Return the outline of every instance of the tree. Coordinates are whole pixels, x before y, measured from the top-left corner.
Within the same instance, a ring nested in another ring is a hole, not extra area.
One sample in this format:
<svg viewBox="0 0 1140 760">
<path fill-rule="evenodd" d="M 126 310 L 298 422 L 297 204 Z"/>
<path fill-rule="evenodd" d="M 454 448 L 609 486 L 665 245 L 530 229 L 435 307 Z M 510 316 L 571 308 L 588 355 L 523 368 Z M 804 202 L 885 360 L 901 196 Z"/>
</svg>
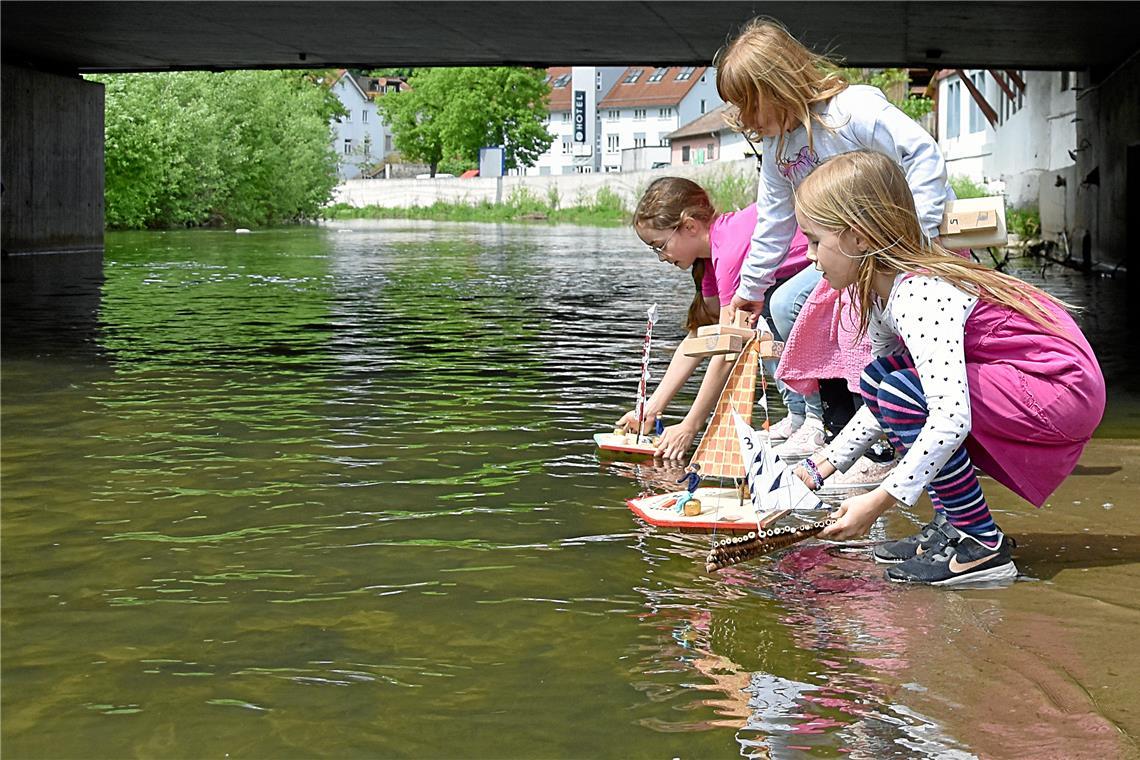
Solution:
<svg viewBox="0 0 1140 760">
<path fill-rule="evenodd" d="M 260 225 L 315 217 L 329 199 L 337 181 L 330 118 L 342 110 L 334 95 L 305 72 L 275 71 L 236 71 L 219 73 L 193 72 L 91 76 L 105 86 L 105 166 L 106 222 L 109 227 L 136 228 L 211 224 Z"/>
<path fill-rule="evenodd" d="M 506 169 L 532 165 L 549 147 L 554 138 L 546 128 L 548 87 L 544 80 L 546 73 L 539 69 L 506 67 L 419 68 L 409 81 L 410 91 L 384 95 L 378 104 L 394 133 L 396 146 L 407 158 L 428 162 L 433 175 L 441 160 L 457 160 L 469 165 L 476 165 L 480 147 L 503 145 Z"/>
</svg>

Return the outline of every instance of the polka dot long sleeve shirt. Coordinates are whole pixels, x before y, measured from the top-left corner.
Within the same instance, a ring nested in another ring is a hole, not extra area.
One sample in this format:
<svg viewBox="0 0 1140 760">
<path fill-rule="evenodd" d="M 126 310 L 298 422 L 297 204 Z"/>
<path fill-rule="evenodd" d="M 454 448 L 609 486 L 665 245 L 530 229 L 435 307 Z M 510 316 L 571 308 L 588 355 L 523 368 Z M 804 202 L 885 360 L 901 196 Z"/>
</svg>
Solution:
<svg viewBox="0 0 1140 760">
<path fill-rule="evenodd" d="M 927 421 L 898 465 L 883 482 L 882 487 L 903 503 L 912 505 L 965 440 L 971 429 L 971 410 L 964 352 L 964 325 L 978 299 L 937 277 L 900 275 L 895 281 L 886 306 L 874 306 L 868 332 L 875 357 L 897 354 L 905 348 L 913 360 L 929 410 Z M 823 456 L 843 472 L 868 449 L 883 430 L 865 405 L 825 450 Z"/>
</svg>

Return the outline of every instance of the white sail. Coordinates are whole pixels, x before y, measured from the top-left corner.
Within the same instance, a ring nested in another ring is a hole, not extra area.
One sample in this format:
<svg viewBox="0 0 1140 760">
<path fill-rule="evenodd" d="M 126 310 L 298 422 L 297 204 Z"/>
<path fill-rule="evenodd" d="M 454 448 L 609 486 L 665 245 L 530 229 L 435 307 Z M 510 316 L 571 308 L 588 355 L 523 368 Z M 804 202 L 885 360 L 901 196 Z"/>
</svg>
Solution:
<svg viewBox="0 0 1140 760">
<path fill-rule="evenodd" d="M 762 516 L 775 512 L 816 510 L 824 508 L 821 501 L 793 472 L 770 447 L 765 434 L 756 432 L 733 408 L 732 412 L 740 443 L 741 456 L 745 463 L 747 481 L 753 506 L 759 521 Z"/>
</svg>

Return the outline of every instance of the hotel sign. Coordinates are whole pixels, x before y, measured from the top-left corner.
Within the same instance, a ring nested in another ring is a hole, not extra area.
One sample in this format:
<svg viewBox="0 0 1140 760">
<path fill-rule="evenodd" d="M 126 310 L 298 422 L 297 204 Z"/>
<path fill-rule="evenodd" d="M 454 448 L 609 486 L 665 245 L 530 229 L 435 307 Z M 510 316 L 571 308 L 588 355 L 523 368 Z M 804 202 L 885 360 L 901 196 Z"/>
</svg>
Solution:
<svg viewBox="0 0 1140 760">
<path fill-rule="evenodd" d="M 576 90 L 572 93 L 574 97 L 573 114 L 574 142 L 579 143 L 586 143 L 586 92 L 583 90 Z"/>
</svg>

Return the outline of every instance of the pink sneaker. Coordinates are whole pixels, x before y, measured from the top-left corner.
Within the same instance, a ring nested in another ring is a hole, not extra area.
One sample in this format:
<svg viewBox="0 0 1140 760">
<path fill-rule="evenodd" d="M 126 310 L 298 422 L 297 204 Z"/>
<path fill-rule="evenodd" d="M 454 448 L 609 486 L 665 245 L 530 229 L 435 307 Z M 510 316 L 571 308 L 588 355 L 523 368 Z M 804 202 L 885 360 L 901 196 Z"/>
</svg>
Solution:
<svg viewBox="0 0 1140 760">
<path fill-rule="evenodd" d="M 856 490 L 869 490 L 879 486 L 898 463 L 898 459 L 883 463 L 878 463 L 866 457 L 862 457 L 850 467 L 846 473 L 836 473 L 827 479 L 817 493 L 820 494 L 835 493 Z"/>
<path fill-rule="evenodd" d="M 796 415 L 790 413 L 775 425 L 770 426 L 768 430 L 769 444 L 775 446 L 789 439 L 804 423 L 805 417 L 801 415 Z"/>
</svg>

